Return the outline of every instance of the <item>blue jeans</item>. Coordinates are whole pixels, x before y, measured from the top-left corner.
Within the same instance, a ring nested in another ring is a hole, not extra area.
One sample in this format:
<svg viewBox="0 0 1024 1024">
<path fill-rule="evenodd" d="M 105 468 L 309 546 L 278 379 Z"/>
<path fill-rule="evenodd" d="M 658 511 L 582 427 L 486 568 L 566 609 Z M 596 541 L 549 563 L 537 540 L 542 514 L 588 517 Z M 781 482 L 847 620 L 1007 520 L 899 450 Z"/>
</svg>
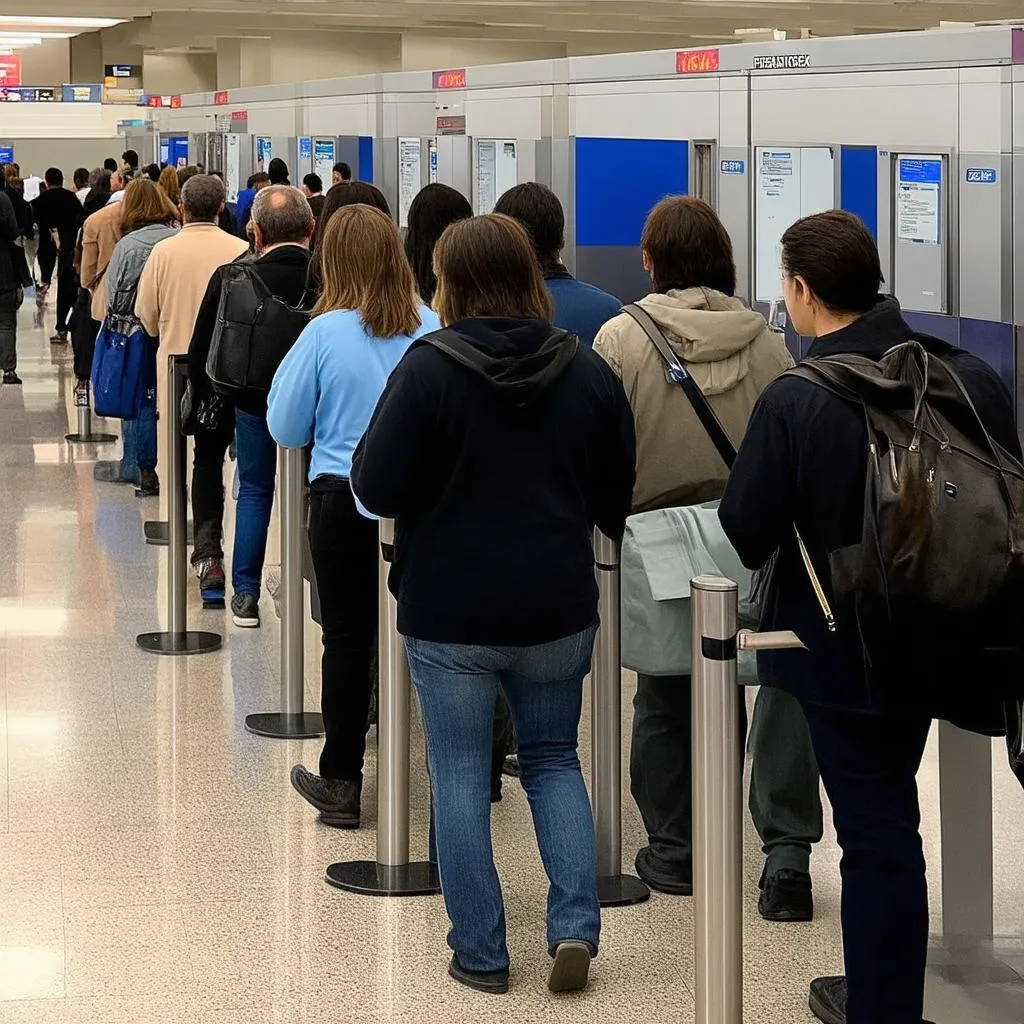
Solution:
<svg viewBox="0 0 1024 1024">
<path fill-rule="evenodd" d="M 277 447 L 268 430 L 265 418 L 235 409 L 237 460 L 239 484 L 232 566 L 232 585 L 235 594 L 259 596 L 276 480 Z"/>
<path fill-rule="evenodd" d="M 567 939 L 587 941 L 596 955 L 600 933 L 600 912 L 597 894 L 594 823 L 576 749 L 584 679 L 591 662 L 595 630 L 591 628 L 577 635 L 533 647 L 482 647 L 430 642 L 407 637 L 405 643 L 412 679 L 418 694 L 426 733 L 439 871 L 446 907 L 452 926 L 447 940 L 464 970 L 497 971 L 509 967 L 503 902 L 491 846 L 490 766 L 495 702 L 499 686 L 504 691 L 515 725 L 522 782 L 530 803 L 540 853 L 550 884 L 547 914 L 548 949 Z"/>
</svg>

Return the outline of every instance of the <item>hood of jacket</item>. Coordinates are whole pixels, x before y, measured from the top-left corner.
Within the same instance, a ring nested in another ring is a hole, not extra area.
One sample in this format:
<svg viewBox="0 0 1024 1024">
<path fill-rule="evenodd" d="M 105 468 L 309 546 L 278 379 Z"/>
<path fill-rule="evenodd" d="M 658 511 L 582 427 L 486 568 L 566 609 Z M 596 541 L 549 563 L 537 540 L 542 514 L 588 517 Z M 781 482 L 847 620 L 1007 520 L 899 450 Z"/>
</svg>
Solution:
<svg viewBox="0 0 1024 1024">
<path fill-rule="evenodd" d="M 639 304 L 662 329 L 673 348 L 684 363 L 701 365 L 694 368 L 705 394 L 721 393 L 732 389 L 748 375 L 750 362 L 750 346 L 766 329 L 766 323 L 762 315 L 746 306 L 741 300 L 711 289 L 692 288 L 664 293 L 653 293 L 640 300 Z"/>
<path fill-rule="evenodd" d="M 575 335 L 556 327 L 544 318 L 475 317 L 460 321 L 445 329 L 426 336 L 418 342 L 433 345 L 486 381 L 505 398 L 519 405 L 527 404 L 558 379 L 572 361 L 580 346 Z"/>
</svg>

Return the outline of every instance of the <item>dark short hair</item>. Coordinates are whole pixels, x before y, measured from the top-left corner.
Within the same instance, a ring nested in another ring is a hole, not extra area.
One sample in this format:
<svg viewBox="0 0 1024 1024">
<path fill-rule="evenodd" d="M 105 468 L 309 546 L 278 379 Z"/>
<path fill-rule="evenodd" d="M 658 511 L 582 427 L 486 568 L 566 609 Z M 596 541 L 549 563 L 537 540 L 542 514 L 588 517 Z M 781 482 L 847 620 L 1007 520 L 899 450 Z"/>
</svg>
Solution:
<svg viewBox="0 0 1024 1024">
<path fill-rule="evenodd" d="M 44 174 L 44 179 L 48 187 L 59 187 L 63 186 L 64 178 L 62 170 L 55 167 L 49 167 Z"/>
<path fill-rule="evenodd" d="M 313 238 L 313 254 L 318 255 L 323 235 L 329 221 L 338 210 L 347 205 L 358 204 L 368 205 L 376 208 L 390 217 L 391 213 L 387 199 L 380 190 L 371 184 L 363 182 L 344 181 L 334 186 L 327 192 L 323 209 L 319 218 Z"/>
<path fill-rule="evenodd" d="M 184 210 L 192 221 L 215 222 L 220 210 L 226 199 L 226 190 L 223 182 L 211 175 L 196 174 L 190 177 L 182 186 L 180 201 Z"/>
<path fill-rule="evenodd" d="M 323 191 L 323 182 L 319 175 L 315 173 L 309 173 L 303 177 L 303 183 L 312 193 L 317 194 Z"/>
<path fill-rule="evenodd" d="M 155 183 L 159 182 L 161 171 L 161 167 L 155 163 L 151 163 L 145 167 L 144 172 L 146 176 Z"/>
<path fill-rule="evenodd" d="M 78 167 L 73 173 L 73 182 L 77 190 L 85 187 L 89 184 L 90 173 L 89 169 L 84 167 Z"/>
<path fill-rule="evenodd" d="M 730 237 L 714 210 L 703 200 L 688 196 L 670 196 L 661 200 L 648 215 L 642 234 L 641 245 L 651 263 L 654 292 L 660 293 L 697 287 L 712 289 L 729 296 L 735 295 L 736 273 Z"/>
<path fill-rule="evenodd" d="M 267 170 L 270 180 L 274 184 L 289 184 L 289 170 L 284 160 L 278 157 L 274 157 L 269 163 Z"/>
<path fill-rule="evenodd" d="M 790 226 L 782 235 L 782 272 L 789 277 L 801 277 L 814 295 L 832 311 L 842 313 L 864 313 L 875 305 L 883 278 L 877 246 L 869 231 L 859 218 L 847 211 L 832 210 L 802 218 Z"/>
<path fill-rule="evenodd" d="M 559 261 L 559 254 L 564 245 L 564 233 L 565 219 L 561 202 L 551 189 L 541 183 L 529 182 L 517 185 L 507 191 L 499 198 L 494 211 L 511 217 L 523 225 L 529 235 L 541 266 L 545 268 Z"/>
<path fill-rule="evenodd" d="M 178 178 L 179 189 L 183 188 L 184 184 L 190 179 L 203 173 L 198 165 L 190 165 L 183 168 L 179 168 L 176 173 Z"/>
<path fill-rule="evenodd" d="M 420 295 L 426 303 L 432 301 L 436 288 L 436 279 L 433 266 L 434 249 L 440 236 L 449 225 L 457 221 L 471 217 L 473 213 L 470 203 L 461 193 L 447 185 L 440 183 L 431 183 L 424 187 L 413 199 L 408 212 L 408 227 L 405 239 L 405 252 L 413 271 Z"/>
<path fill-rule="evenodd" d="M 112 173 L 116 172 L 118 169 L 118 164 L 115 158 L 106 158 L 103 165 L 104 169 Z"/>
<path fill-rule="evenodd" d="M 352 174 L 351 167 L 345 162 L 337 162 L 334 165 L 332 170 L 338 173 L 342 180 L 343 181 L 348 181 L 352 179 Z"/>
<path fill-rule="evenodd" d="M 269 174 L 265 171 L 259 171 L 249 176 L 246 187 L 252 189 L 257 184 L 264 181 L 268 182 L 271 180 Z"/>
<path fill-rule="evenodd" d="M 139 164 L 139 156 L 136 151 L 129 149 L 122 154 L 122 160 L 128 164 L 131 168 L 138 168 Z"/>
</svg>

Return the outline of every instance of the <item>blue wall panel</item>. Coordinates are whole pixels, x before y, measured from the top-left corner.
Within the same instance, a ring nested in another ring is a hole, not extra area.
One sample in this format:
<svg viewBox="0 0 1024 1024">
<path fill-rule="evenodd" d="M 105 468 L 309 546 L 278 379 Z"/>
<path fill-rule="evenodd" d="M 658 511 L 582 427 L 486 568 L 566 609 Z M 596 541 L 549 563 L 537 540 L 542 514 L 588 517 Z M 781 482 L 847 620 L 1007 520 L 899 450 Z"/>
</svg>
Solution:
<svg viewBox="0 0 1024 1024">
<path fill-rule="evenodd" d="M 359 153 L 357 179 L 364 182 L 373 183 L 374 177 L 373 138 L 366 136 L 359 136 Z"/>
<path fill-rule="evenodd" d="M 576 246 L 635 246 L 639 244 L 644 221 L 651 208 L 666 195 L 688 193 L 689 143 L 684 141 L 626 139 L 576 138 L 575 143 Z"/>
<path fill-rule="evenodd" d="M 877 192 L 878 156 L 876 146 L 842 146 L 840 172 L 840 208 L 861 217 L 873 237 L 877 240 L 877 218 L 878 196 Z"/>
</svg>

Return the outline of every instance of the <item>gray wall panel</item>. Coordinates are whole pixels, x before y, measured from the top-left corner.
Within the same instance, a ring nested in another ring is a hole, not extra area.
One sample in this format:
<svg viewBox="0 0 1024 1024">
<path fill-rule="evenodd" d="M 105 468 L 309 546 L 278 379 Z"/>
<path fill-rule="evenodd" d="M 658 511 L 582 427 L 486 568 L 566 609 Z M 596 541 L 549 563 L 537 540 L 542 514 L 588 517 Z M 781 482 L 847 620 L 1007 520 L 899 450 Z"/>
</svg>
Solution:
<svg viewBox="0 0 1024 1024">
<path fill-rule="evenodd" d="M 650 278 L 644 270 L 639 246 L 584 246 L 576 248 L 576 276 L 614 295 L 625 303 L 634 301 L 648 294 L 651 289 Z"/>
<path fill-rule="evenodd" d="M 1008 225 L 1012 223 L 1010 214 L 1012 161 L 1010 157 L 990 154 L 960 153 L 959 158 L 959 219 L 960 315 L 984 320 L 1009 322 L 1012 316 L 1011 286 L 1012 270 L 1012 245 Z M 998 177 L 994 184 L 967 181 L 967 170 L 996 169 Z"/>
<path fill-rule="evenodd" d="M 718 182 L 718 213 L 731 238 L 737 274 L 737 295 L 746 301 L 750 300 L 750 220 L 751 200 L 750 185 L 751 165 L 748 148 L 744 147 L 719 147 L 717 172 Z M 724 174 L 720 172 L 722 161 L 742 160 L 745 170 L 743 174 L 728 173 Z"/>
</svg>

